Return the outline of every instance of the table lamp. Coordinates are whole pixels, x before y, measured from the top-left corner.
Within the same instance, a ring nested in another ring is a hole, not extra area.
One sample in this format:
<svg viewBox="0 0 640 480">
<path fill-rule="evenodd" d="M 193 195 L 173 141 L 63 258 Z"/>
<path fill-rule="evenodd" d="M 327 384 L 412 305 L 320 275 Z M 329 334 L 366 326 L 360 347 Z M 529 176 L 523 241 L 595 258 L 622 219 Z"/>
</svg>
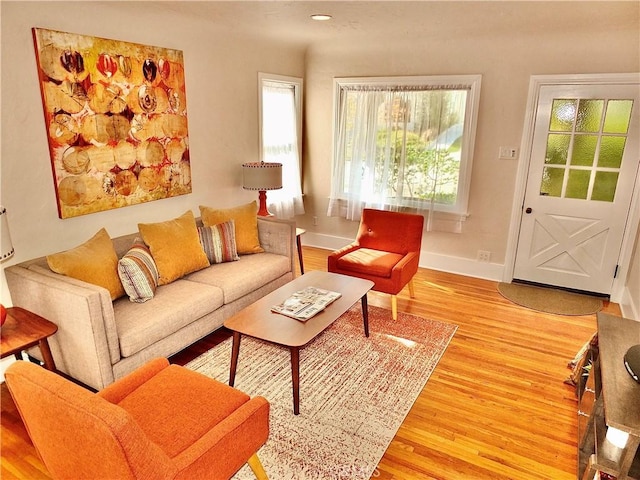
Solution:
<svg viewBox="0 0 640 480">
<path fill-rule="evenodd" d="M 282 163 L 254 162 L 250 162 L 242 164 L 243 170 L 243 188 L 249 190 L 259 190 L 259 209 L 257 213 L 258 216 L 271 216 L 267 208 L 266 198 L 266 190 L 282 189 Z"/>
<path fill-rule="evenodd" d="M 14 255 L 14 248 L 11 239 L 8 226 L 7 213 L 4 207 L 0 206 L 0 262 L 7 260 Z M 0 302 L 0 326 L 5 322 L 7 313 L 5 308 Z"/>
</svg>

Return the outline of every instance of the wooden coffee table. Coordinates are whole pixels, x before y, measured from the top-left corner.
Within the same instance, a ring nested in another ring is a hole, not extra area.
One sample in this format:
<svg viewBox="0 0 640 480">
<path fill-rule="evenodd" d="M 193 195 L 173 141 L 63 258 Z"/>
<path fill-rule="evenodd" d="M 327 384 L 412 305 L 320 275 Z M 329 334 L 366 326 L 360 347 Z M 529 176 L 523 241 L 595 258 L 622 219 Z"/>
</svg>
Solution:
<svg viewBox="0 0 640 480">
<path fill-rule="evenodd" d="M 299 415 L 300 378 L 299 373 L 299 350 L 320 334 L 360 299 L 362 306 L 364 330 L 365 335 L 369 337 L 367 293 L 374 285 L 372 281 L 321 271 L 311 271 L 295 279 L 259 300 L 225 321 L 224 326 L 233 331 L 233 341 L 229 385 L 234 386 L 240 346 L 241 336 L 245 335 L 290 348 L 294 414 Z M 270 311 L 271 307 L 284 301 L 297 291 L 309 286 L 313 286 L 342 293 L 341 297 L 329 305 L 326 309 L 304 322 Z"/>
</svg>

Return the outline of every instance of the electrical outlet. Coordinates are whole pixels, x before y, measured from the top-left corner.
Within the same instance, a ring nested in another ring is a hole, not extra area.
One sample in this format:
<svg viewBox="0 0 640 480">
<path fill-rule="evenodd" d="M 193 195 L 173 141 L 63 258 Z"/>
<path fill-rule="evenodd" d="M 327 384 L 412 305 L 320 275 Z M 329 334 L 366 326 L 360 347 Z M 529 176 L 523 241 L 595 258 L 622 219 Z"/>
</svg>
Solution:
<svg viewBox="0 0 640 480">
<path fill-rule="evenodd" d="M 477 261 L 485 263 L 489 263 L 491 258 L 491 253 L 490 251 L 478 250 L 477 255 Z"/>
<path fill-rule="evenodd" d="M 313 218 L 313 225 L 316 226 L 318 225 L 318 218 L 319 217 L 315 216 Z"/>
</svg>

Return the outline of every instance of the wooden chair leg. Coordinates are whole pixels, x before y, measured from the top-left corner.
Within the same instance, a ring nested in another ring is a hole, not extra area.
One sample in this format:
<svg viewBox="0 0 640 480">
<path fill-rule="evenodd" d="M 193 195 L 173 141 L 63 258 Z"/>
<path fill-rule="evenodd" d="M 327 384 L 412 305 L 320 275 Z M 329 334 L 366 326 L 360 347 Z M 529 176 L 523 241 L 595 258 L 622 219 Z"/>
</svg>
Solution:
<svg viewBox="0 0 640 480">
<path fill-rule="evenodd" d="M 397 296 L 395 295 L 391 295 L 392 312 L 392 316 L 393 320 L 397 320 Z"/>
<path fill-rule="evenodd" d="M 408 283 L 410 295 L 411 298 L 415 298 L 415 292 L 414 288 L 413 277 Z"/>
<path fill-rule="evenodd" d="M 267 475 L 259 459 L 257 453 L 254 453 L 248 460 L 247 462 L 249 465 L 257 480 L 268 480 Z"/>
</svg>

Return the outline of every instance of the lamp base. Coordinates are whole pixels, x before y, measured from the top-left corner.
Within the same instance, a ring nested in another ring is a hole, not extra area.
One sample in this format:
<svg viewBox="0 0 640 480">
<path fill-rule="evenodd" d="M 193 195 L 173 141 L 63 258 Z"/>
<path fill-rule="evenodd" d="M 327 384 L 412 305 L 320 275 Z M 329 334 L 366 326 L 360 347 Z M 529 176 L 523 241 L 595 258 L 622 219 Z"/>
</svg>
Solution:
<svg viewBox="0 0 640 480">
<path fill-rule="evenodd" d="M 267 197 L 266 194 L 266 190 L 260 190 L 259 193 L 259 208 L 257 214 L 259 216 L 274 216 L 268 210 L 266 201 Z"/>
</svg>

